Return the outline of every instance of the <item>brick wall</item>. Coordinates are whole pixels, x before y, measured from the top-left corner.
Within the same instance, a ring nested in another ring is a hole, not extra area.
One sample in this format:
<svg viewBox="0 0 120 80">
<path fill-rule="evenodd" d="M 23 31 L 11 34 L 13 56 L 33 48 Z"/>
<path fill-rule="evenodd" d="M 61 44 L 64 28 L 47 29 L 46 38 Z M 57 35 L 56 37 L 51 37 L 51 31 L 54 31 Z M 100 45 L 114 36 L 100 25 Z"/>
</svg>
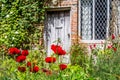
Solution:
<svg viewBox="0 0 120 80">
<path fill-rule="evenodd" d="M 66 7 L 70 7 L 70 20 L 71 24 L 70 22 L 71 28 L 71 39 L 72 43 L 75 43 L 77 40 L 77 36 L 78 30 L 77 32 L 78 28 L 77 30 L 78 26 L 78 0 L 57 0 L 58 2 L 58 4 L 50 4 L 51 7 L 54 8 Z M 53 0 L 53 1 L 54 1 L 55 0 Z"/>
<path fill-rule="evenodd" d="M 120 1 L 117 3 L 119 3 L 118 6 L 118 22 L 119 32 L 119 36 L 120 34 Z"/>
</svg>

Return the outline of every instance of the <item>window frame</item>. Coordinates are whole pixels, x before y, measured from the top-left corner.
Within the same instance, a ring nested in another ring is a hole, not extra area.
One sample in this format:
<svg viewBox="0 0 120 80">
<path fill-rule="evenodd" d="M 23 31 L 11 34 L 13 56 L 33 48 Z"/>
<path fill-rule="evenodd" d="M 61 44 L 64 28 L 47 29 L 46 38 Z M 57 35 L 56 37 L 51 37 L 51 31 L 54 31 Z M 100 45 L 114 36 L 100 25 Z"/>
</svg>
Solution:
<svg viewBox="0 0 120 80">
<path fill-rule="evenodd" d="M 82 41 L 82 38 L 80 42 L 85 43 L 100 43 L 105 41 L 105 39 L 103 40 L 95 40 L 95 31 L 94 33 L 95 27 L 95 0 L 92 0 L 93 3 L 92 4 L 93 9 L 92 10 L 92 14 L 93 22 L 92 20 L 93 33 L 92 31 L 93 36 L 92 34 L 93 38 L 90 40 L 83 40 Z M 79 21 L 78 26 L 78 34 L 81 38 L 82 35 L 81 34 L 81 21 L 82 23 L 81 18 L 81 0 L 79 0 L 78 7 L 78 23 Z M 110 0 L 107 0 L 107 21 L 106 34 L 106 40 L 108 38 L 109 34 L 109 27 L 110 15 L 110 11 L 109 13 L 110 9 Z"/>
</svg>

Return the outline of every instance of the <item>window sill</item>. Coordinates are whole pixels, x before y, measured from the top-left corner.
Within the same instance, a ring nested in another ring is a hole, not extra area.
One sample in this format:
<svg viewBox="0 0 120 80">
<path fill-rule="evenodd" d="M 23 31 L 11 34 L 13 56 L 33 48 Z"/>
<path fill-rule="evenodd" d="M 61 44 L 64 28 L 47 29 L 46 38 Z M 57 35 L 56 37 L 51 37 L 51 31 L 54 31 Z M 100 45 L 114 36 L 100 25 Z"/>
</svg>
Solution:
<svg viewBox="0 0 120 80">
<path fill-rule="evenodd" d="M 105 40 L 80 40 L 80 43 L 89 43 L 87 44 L 91 43 L 89 44 L 93 43 L 94 45 L 94 43 L 98 44 L 105 43 Z"/>
</svg>

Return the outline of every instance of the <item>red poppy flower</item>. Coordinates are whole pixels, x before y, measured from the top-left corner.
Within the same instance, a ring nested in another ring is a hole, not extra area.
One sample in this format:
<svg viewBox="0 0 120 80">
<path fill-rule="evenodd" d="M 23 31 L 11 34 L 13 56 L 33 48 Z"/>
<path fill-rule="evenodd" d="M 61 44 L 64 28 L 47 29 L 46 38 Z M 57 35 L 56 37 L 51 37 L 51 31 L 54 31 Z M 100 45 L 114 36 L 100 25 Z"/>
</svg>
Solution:
<svg viewBox="0 0 120 80">
<path fill-rule="evenodd" d="M 42 72 L 47 72 L 48 70 L 44 68 L 42 68 Z"/>
<path fill-rule="evenodd" d="M 31 67 L 31 62 L 27 62 L 27 67 Z"/>
<path fill-rule="evenodd" d="M 13 55 L 14 54 L 19 54 L 20 52 L 20 50 L 14 47 L 13 48 L 9 48 L 9 54 Z"/>
<path fill-rule="evenodd" d="M 55 44 L 51 45 L 51 49 L 55 52 L 53 53 L 58 53 L 58 50 L 62 50 L 62 47 L 57 45 L 53 45 Z"/>
<path fill-rule="evenodd" d="M 34 68 L 30 68 L 30 72 L 34 72 L 35 73 L 39 71 L 39 67 L 37 66 L 32 67 Z"/>
<path fill-rule="evenodd" d="M 29 50 L 22 50 L 22 54 L 21 52 L 22 55 L 27 56 L 29 54 L 28 51 Z"/>
<path fill-rule="evenodd" d="M 52 73 L 49 69 L 46 73 L 46 75 L 52 75 Z"/>
<path fill-rule="evenodd" d="M 112 47 L 112 45 L 108 45 L 108 47 L 106 48 L 111 49 Z"/>
<path fill-rule="evenodd" d="M 20 67 L 19 65 L 18 70 L 21 72 L 25 72 L 26 71 L 26 67 Z"/>
<path fill-rule="evenodd" d="M 118 51 L 116 50 L 118 49 L 113 47 L 114 52 Z"/>
<path fill-rule="evenodd" d="M 48 72 L 49 70 L 44 68 L 40 69 L 43 71 L 41 72 Z"/>
<path fill-rule="evenodd" d="M 54 63 L 56 60 L 56 58 L 52 57 L 46 57 L 45 60 L 47 63 Z"/>
<path fill-rule="evenodd" d="M 33 72 L 38 72 L 39 71 L 39 67 L 38 66 L 34 66 L 33 68 Z"/>
<path fill-rule="evenodd" d="M 59 50 L 58 53 L 58 55 L 65 55 L 66 53 L 66 51 L 64 50 Z"/>
<path fill-rule="evenodd" d="M 116 35 L 112 34 L 112 40 L 115 39 L 115 36 Z"/>
<path fill-rule="evenodd" d="M 96 48 L 96 44 L 93 44 L 94 48 Z"/>
<path fill-rule="evenodd" d="M 92 45 L 89 45 L 90 49 L 93 49 Z"/>
<path fill-rule="evenodd" d="M 53 45 L 55 44 L 51 45 L 51 49 L 53 50 L 55 54 L 61 55 L 65 55 L 66 53 L 66 51 L 62 49 L 62 47 L 57 45 Z"/>
<path fill-rule="evenodd" d="M 44 68 L 42 68 L 42 72 L 45 72 L 47 76 L 48 75 L 51 75 L 53 73 L 49 70 Z"/>
<path fill-rule="evenodd" d="M 17 62 L 21 62 L 25 61 L 26 57 L 27 56 L 21 55 L 17 57 L 16 60 Z"/>
<path fill-rule="evenodd" d="M 67 68 L 67 65 L 65 64 L 60 64 L 59 66 L 60 70 L 63 70 Z"/>
<path fill-rule="evenodd" d="M 56 52 L 56 45 L 52 44 L 54 45 L 51 45 L 51 49 L 55 52 Z"/>
</svg>

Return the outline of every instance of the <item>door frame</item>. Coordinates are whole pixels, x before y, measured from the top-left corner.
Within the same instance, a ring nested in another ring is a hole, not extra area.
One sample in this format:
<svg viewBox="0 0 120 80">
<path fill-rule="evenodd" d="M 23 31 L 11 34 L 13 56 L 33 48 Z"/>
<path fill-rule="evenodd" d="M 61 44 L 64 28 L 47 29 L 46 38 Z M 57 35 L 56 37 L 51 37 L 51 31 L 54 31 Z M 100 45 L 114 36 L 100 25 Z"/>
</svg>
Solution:
<svg viewBox="0 0 120 80">
<path fill-rule="evenodd" d="M 53 8 L 50 8 L 46 9 L 45 14 L 45 16 L 44 25 L 48 24 L 46 22 L 47 18 L 46 20 L 47 16 L 47 12 L 58 11 L 69 11 L 70 17 L 69 15 L 70 19 L 70 28 L 69 26 L 70 30 L 70 47 L 71 45 L 71 7 L 57 7 Z M 44 42 L 44 44 L 46 52 L 47 52 L 46 37 L 45 32 L 43 32 Z M 44 28 L 45 29 L 45 25 Z M 46 30 L 44 30 L 44 31 L 45 31 Z M 46 53 L 46 55 L 47 55 L 47 54 Z"/>
</svg>

